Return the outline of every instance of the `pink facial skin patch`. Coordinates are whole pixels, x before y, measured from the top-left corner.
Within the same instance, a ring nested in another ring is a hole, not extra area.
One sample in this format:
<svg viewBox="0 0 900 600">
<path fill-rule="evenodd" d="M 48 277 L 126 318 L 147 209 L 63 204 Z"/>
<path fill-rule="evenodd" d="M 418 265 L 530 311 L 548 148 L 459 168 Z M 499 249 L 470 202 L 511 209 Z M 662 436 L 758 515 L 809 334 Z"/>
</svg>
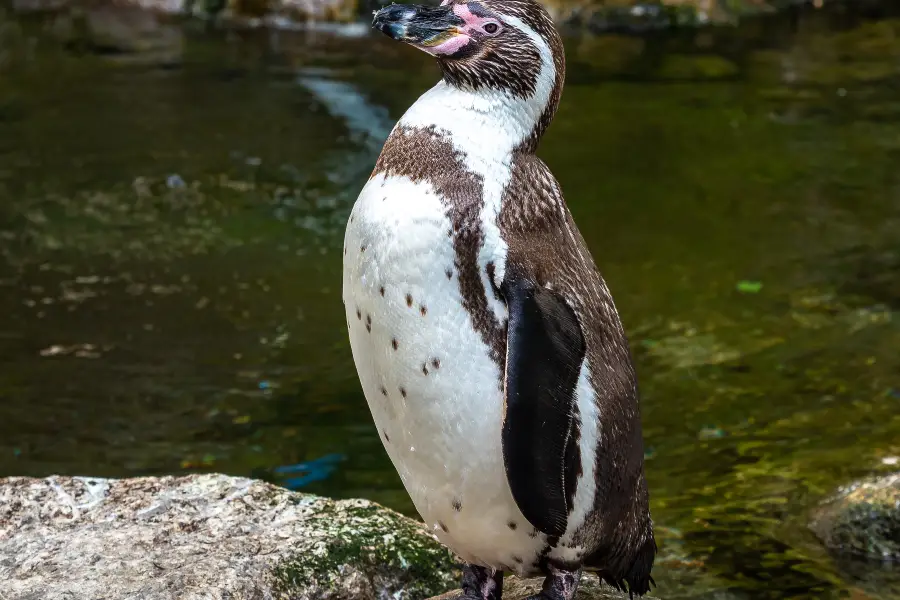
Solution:
<svg viewBox="0 0 900 600">
<path fill-rule="evenodd" d="M 454 54 L 471 41 L 471 31 L 481 31 L 483 26 L 487 22 L 496 22 L 496 19 L 489 19 L 472 13 L 466 4 L 455 4 L 452 9 L 454 13 L 464 21 L 463 25 L 453 30 L 441 34 L 421 45 L 422 50 L 436 56 Z M 443 0 L 442 7 L 448 4 L 453 0 Z"/>
<path fill-rule="evenodd" d="M 467 44 L 471 39 L 467 34 L 448 31 L 437 36 L 421 46 L 422 50 L 430 54 L 438 56 L 443 55 L 452 55 Z"/>
<path fill-rule="evenodd" d="M 480 30 L 484 22 L 489 19 L 479 16 L 472 13 L 466 4 L 457 4 L 453 6 L 453 13 L 465 21 L 465 25 L 461 29 L 465 31 L 471 29 Z"/>
</svg>

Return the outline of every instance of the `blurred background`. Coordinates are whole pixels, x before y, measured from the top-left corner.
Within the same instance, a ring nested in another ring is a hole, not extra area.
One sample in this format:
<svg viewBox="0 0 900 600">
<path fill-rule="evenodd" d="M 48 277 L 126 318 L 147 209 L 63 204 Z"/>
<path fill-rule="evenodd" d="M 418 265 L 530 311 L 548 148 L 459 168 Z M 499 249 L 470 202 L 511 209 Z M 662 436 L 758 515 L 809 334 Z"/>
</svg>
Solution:
<svg viewBox="0 0 900 600">
<path fill-rule="evenodd" d="M 351 360 L 340 295 L 341 245 L 347 216 L 393 123 L 440 76 L 430 57 L 369 30 L 372 5 L 346 0 L 122 1 L 20 0 L 0 3 L 0 476 L 63 474 L 119 477 L 216 471 L 283 482 L 275 466 L 314 460 L 308 476 L 290 486 L 333 497 L 366 497 L 411 515 L 416 514 L 374 430 Z M 550 6 L 566 37 L 568 76 L 561 108 L 538 152 L 560 181 L 569 205 L 615 297 L 631 341 L 641 385 L 648 476 L 661 553 L 655 574 L 663 598 L 899 598 L 897 567 L 832 556 L 806 527 L 811 508 L 839 486 L 861 476 L 897 471 L 900 436 L 900 4 L 892 0 L 800 3 L 747 0 L 682 0 L 662 5 L 553 0 Z"/>
</svg>

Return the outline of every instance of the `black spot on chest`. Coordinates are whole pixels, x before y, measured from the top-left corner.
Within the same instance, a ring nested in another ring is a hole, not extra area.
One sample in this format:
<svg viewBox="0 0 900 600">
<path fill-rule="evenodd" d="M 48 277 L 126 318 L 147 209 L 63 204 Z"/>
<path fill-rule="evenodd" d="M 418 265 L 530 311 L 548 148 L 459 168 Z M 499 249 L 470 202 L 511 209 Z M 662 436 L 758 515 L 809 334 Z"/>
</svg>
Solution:
<svg viewBox="0 0 900 600">
<path fill-rule="evenodd" d="M 463 307 L 469 315 L 473 326 L 489 349 L 490 356 L 502 373 L 505 360 L 505 329 L 490 309 L 478 259 L 479 252 L 484 242 L 484 233 L 481 226 L 481 213 L 483 205 L 483 182 L 481 176 L 466 169 L 464 155 L 454 149 L 436 128 L 418 128 L 398 127 L 387 140 L 372 175 L 404 176 L 415 182 L 428 181 L 442 200 L 451 224 L 448 234 L 451 238 L 455 254 L 454 269 L 446 269 L 447 278 L 451 279 L 455 270 Z M 413 307 L 413 295 L 406 294 L 407 307 Z M 425 317 L 428 309 L 421 304 L 419 313 Z M 427 365 L 423 365 L 423 373 L 427 374 Z"/>
</svg>

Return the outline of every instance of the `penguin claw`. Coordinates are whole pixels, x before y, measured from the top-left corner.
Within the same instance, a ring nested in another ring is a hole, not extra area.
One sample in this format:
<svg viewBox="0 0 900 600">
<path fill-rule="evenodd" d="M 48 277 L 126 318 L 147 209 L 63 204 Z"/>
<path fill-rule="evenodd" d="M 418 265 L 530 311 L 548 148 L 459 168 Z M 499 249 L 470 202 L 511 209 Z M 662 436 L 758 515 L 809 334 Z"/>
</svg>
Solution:
<svg viewBox="0 0 900 600">
<path fill-rule="evenodd" d="M 463 569 L 462 584 L 462 595 L 455 600 L 502 600 L 503 571 L 490 569 L 476 565 L 466 564 Z"/>
<path fill-rule="evenodd" d="M 551 566 L 542 587 L 542 591 L 525 599 L 526 600 L 574 600 L 579 586 L 582 570 L 579 569 L 572 571 L 562 569 Z"/>
</svg>

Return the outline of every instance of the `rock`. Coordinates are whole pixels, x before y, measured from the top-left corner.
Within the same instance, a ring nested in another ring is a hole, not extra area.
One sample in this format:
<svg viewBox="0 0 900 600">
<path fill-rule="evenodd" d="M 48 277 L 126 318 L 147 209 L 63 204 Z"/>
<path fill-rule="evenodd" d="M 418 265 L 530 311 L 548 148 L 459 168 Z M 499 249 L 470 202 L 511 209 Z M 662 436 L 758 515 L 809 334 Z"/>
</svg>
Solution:
<svg viewBox="0 0 900 600">
<path fill-rule="evenodd" d="M 259 481 L 213 474 L 182 477 L 151 477 L 117 480 L 71 477 L 0 479 L 0 596 L 3 600 L 182 599 L 268 599 L 329 600 L 422 599 L 452 588 L 459 581 L 453 557 L 421 524 L 366 500 L 335 501 L 290 491 Z"/>
<path fill-rule="evenodd" d="M 363 20 L 367 24 L 371 10 L 390 3 L 386 0 L 368 0 L 361 2 L 354 0 L 11 0 L 14 11 L 26 12 L 67 10 L 74 7 L 89 8 L 109 8 L 114 7 L 137 8 L 165 15 L 183 14 L 208 19 L 217 19 L 244 25 L 278 25 L 317 22 L 346 23 Z M 731 23 L 742 17 L 773 11 L 798 0 L 730 0 L 724 3 L 713 0 L 542 0 L 552 17 L 561 25 L 594 32 L 627 31 L 631 32 L 682 26 L 698 26 L 710 23 Z"/>
<path fill-rule="evenodd" d="M 860 481 L 839 490 L 836 496 L 827 501 L 815 511 L 810 527 L 829 548 L 878 559 L 900 560 L 900 472 L 894 474 Z"/>
<path fill-rule="evenodd" d="M 88 12 L 100 9 L 111 10 L 124 10 L 139 9 L 153 14 L 166 16 L 179 15 L 188 15 L 204 19 L 217 19 L 242 25 L 272 24 L 287 20 L 297 23 L 310 22 L 329 22 L 344 23 L 356 20 L 359 15 L 359 8 L 356 0 L 12 0 L 13 11 L 22 13 L 51 12 L 57 13 L 69 11 Z"/>
<path fill-rule="evenodd" d="M 124 60 L 139 61 L 147 63 L 180 63 L 184 48 L 184 31 L 173 23 L 165 23 L 158 14 L 137 8 L 109 7 L 99 7 L 88 10 L 70 12 L 67 19 L 63 17 L 56 19 L 54 31 L 67 45 L 70 49 L 101 54 L 110 57 L 116 56 L 120 62 Z"/>
<path fill-rule="evenodd" d="M 543 0 L 551 15 L 557 22 L 577 28 L 584 28 L 593 32 L 626 31 L 641 31 L 688 26 L 699 26 L 710 23 L 722 24 L 735 22 L 742 17 L 771 12 L 792 2 L 794 0 L 732 0 L 728 2 L 718 2 L 714 0 Z"/>
<path fill-rule="evenodd" d="M 586 573 L 582 578 L 577 595 L 577 600 L 617 600 L 628 598 L 628 594 L 620 592 L 604 584 L 600 583 L 598 577 Z M 503 592 L 503 600 L 522 600 L 527 597 L 540 592 L 543 581 L 541 578 L 520 579 L 514 576 L 509 576 L 504 579 Z M 435 597 L 429 600 L 454 600 L 461 595 L 461 590 L 455 590 Z M 653 596 L 643 596 L 643 600 L 654 600 Z"/>
</svg>

